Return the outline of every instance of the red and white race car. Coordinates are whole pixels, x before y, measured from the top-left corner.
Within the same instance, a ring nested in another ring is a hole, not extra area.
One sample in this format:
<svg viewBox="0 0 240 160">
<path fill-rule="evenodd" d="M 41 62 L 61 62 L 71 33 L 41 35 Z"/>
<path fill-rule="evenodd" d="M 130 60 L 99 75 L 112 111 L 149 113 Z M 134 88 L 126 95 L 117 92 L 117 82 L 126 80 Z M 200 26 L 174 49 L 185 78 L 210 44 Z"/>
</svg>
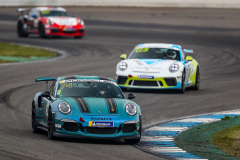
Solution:
<svg viewBox="0 0 240 160">
<path fill-rule="evenodd" d="M 76 38 L 81 38 L 85 33 L 85 26 L 83 20 L 74 16 L 72 16 L 72 17 L 67 14 L 66 9 L 59 7 L 38 7 L 30 9 L 22 8 L 17 9 L 17 12 L 21 12 L 21 15 L 18 21 L 17 26 L 17 33 L 19 37 L 26 37 L 30 34 L 39 34 L 40 37 L 43 38 L 47 36 L 72 36 Z M 26 11 L 29 11 L 29 13 L 25 15 L 22 13 Z"/>
</svg>

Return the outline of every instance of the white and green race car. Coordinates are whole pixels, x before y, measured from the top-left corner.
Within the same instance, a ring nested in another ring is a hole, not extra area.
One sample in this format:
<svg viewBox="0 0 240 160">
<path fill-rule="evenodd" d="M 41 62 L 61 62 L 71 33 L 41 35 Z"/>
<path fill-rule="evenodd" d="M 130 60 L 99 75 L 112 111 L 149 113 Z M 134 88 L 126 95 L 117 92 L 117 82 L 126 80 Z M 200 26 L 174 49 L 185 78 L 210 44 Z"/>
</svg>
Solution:
<svg viewBox="0 0 240 160">
<path fill-rule="evenodd" d="M 190 56 L 187 56 L 188 53 L 192 54 L 194 51 L 187 49 L 183 49 L 180 45 L 159 43 L 146 43 L 144 44 L 140 44 L 136 46 L 128 58 L 126 54 L 121 55 L 122 61 L 117 64 L 116 71 L 116 80 L 118 84 L 123 90 L 128 88 L 139 89 L 173 89 L 183 94 L 186 88 L 187 87 L 191 87 L 196 90 L 199 90 L 200 82 L 200 70 L 198 62 Z"/>
</svg>

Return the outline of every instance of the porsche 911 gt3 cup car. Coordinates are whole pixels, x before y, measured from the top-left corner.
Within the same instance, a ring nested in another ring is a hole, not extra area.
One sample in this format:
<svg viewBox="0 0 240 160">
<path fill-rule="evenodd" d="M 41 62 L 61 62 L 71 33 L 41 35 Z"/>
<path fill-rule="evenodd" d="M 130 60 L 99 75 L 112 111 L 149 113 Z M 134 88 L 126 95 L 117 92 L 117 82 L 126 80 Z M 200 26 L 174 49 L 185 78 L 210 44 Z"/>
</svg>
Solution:
<svg viewBox="0 0 240 160">
<path fill-rule="evenodd" d="M 200 84 L 200 69 L 197 61 L 190 56 L 187 56 L 186 53 L 193 53 L 193 50 L 183 49 L 180 45 L 157 43 L 148 43 L 144 44 L 138 44 L 127 59 L 126 54 L 121 55 L 122 61 L 117 64 L 116 71 L 116 80 L 119 86 L 123 89 L 129 88 L 150 89 L 175 89 L 180 92 L 184 93 L 186 87 L 191 87 L 198 91 Z"/>
<path fill-rule="evenodd" d="M 137 143 L 140 141 L 142 128 L 141 117 L 141 108 L 134 102 L 130 100 L 136 97 L 133 93 L 129 93 L 128 99 L 125 98 L 121 90 L 115 82 L 114 80 L 108 78 L 92 76 L 65 76 L 67 77 L 51 78 L 36 78 L 36 82 L 45 81 L 54 81 L 47 91 L 39 92 L 35 95 L 32 104 L 32 126 L 33 132 L 37 132 L 40 129 L 47 131 L 49 138 L 60 137 L 98 138 L 107 139 L 124 139 L 126 143 Z"/>
<path fill-rule="evenodd" d="M 35 7 L 37 8 L 29 9 L 21 8 L 17 9 L 17 11 L 22 13 L 17 23 L 17 33 L 19 37 L 26 37 L 30 34 L 39 34 L 39 36 L 43 38 L 47 36 L 73 36 L 76 38 L 81 38 L 85 33 L 85 26 L 83 20 L 79 19 L 80 18 L 71 17 L 67 14 L 65 9 L 60 7 Z M 30 10 L 29 14 L 23 15 L 23 12 L 27 11 Z"/>
</svg>

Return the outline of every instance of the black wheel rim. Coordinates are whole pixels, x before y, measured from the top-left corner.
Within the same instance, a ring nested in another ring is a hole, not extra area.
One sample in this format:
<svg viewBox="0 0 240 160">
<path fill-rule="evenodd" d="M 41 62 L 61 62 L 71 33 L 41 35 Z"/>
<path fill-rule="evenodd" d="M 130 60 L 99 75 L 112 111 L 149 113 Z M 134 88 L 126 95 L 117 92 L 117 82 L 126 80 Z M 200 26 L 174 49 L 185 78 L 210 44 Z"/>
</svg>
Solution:
<svg viewBox="0 0 240 160">
<path fill-rule="evenodd" d="M 197 77 L 197 82 L 196 83 L 198 89 L 200 85 L 200 76 L 198 72 Z"/>
<path fill-rule="evenodd" d="M 183 75 L 182 82 L 182 90 L 186 89 L 185 88 L 185 73 L 183 73 L 182 77 Z"/>
<path fill-rule="evenodd" d="M 35 106 L 33 106 L 32 109 L 32 129 L 35 129 L 36 123 L 36 117 Z"/>
<path fill-rule="evenodd" d="M 40 29 L 39 30 L 41 38 L 42 37 L 44 37 L 44 26 L 42 25 L 40 25 Z"/>
<path fill-rule="evenodd" d="M 52 129 L 52 113 L 49 109 L 48 114 L 48 136 L 51 137 Z"/>
<path fill-rule="evenodd" d="M 21 35 L 22 33 L 23 28 L 21 24 L 19 22 L 18 25 L 18 35 Z"/>
</svg>

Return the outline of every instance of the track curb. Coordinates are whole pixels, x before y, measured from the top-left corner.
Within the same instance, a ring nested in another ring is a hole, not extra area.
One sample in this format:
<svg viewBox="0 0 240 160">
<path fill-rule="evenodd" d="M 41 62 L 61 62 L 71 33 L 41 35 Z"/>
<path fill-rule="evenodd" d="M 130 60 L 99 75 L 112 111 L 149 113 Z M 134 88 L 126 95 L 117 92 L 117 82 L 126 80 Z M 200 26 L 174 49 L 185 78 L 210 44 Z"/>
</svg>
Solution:
<svg viewBox="0 0 240 160">
<path fill-rule="evenodd" d="M 176 145 L 175 139 L 178 136 L 183 132 L 187 130 L 197 126 L 214 122 L 219 121 L 223 118 L 225 117 L 225 115 L 232 117 L 240 115 L 240 110 L 238 109 L 239 110 L 234 110 L 218 112 L 211 113 L 191 116 L 168 120 L 168 121 L 152 124 L 151 124 L 144 126 L 145 130 L 142 133 L 142 138 L 140 142 L 137 146 L 137 148 L 142 148 L 142 150 L 147 151 L 147 152 L 160 157 L 168 159 L 177 159 L 181 160 L 185 159 L 192 160 L 204 159 L 205 158 L 188 153 L 184 150 Z"/>
</svg>

